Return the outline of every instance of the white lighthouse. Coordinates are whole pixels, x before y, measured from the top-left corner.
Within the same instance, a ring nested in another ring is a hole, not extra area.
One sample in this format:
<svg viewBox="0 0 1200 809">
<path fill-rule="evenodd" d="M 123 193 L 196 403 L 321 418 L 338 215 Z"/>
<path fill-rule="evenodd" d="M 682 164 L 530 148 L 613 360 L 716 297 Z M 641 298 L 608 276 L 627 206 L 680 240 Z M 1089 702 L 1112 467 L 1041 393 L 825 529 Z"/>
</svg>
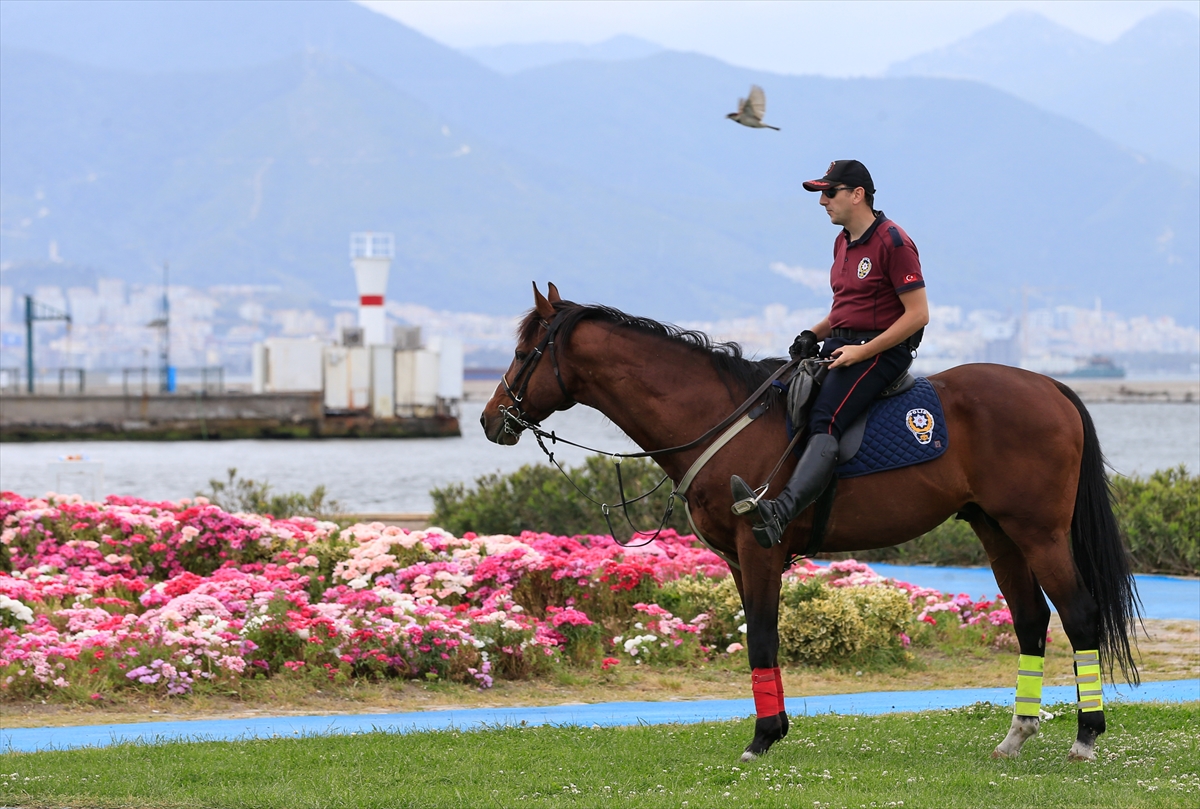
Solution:
<svg viewBox="0 0 1200 809">
<path fill-rule="evenodd" d="M 368 346 L 390 344 L 386 332 L 386 322 L 384 306 L 388 276 L 394 253 L 394 238 L 392 233 L 360 232 L 351 234 L 350 251 L 359 297 L 359 324 L 363 331 L 364 344 Z"/>
</svg>

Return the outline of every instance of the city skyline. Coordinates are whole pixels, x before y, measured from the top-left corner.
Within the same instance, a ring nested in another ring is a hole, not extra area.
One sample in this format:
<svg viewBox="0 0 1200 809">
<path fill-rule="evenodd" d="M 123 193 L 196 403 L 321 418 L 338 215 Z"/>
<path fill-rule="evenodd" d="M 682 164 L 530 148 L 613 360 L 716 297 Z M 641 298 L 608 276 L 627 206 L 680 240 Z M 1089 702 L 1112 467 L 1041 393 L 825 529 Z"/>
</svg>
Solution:
<svg viewBox="0 0 1200 809">
<path fill-rule="evenodd" d="M 1030 293 L 1035 303 L 1022 312 L 931 304 L 931 321 L 918 357 L 928 372 L 970 361 L 996 361 L 1050 373 L 1065 373 L 1092 355 L 1173 355 L 1200 360 L 1200 329 L 1180 325 L 1168 316 L 1151 317 L 1108 310 L 1099 299 L 1091 309 L 1043 302 Z M 204 289 L 178 285 L 169 287 L 171 364 L 183 368 L 223 367 L 227 379 L 238 380 L 249 374 L 252 346 L 271 337 L 311 338 L 330 343 L 339 342 L 345 328 L 357 326 L 356 300 L 332 300 L 322 309 L 278 305 L 272 301 L 282 290 L 270 286 L 218 285 Z M 69 330 L 60 324 L 38 324 L 34 332 L 40 367 L 117 371 L 123 368 L 157 367 L 160 333 L 154 324 L 162 317 L 162 286 L 101 277 L 94 286 L 38 286 L 31 292 L 38 302 L 71 314 L 73 322 Z M 424 337 L 453 336 L 463 339 L 467 367 L 497 368 L 506 365 L 519 316 L 438 310 L 410 301 L 387 301 L 388 327 L 419 326 Z M 790 307 L 777 302 L 750 316 L 680 321 L 678 325 L 707 332 L 717 340 L 738 342 L 749 357 L 782 356 L 795 333 L 809 327 L 826 312 L 819 306 Z M 24 325 L 19 293 L 11 286 L 0 285 L 0 366 L 10 370 L 24 363 Z M 1188 366 L 1173 362 L 1177 373 Z M 1181 371 L 1195 375 L 1200 368 Z"/>
</svg>

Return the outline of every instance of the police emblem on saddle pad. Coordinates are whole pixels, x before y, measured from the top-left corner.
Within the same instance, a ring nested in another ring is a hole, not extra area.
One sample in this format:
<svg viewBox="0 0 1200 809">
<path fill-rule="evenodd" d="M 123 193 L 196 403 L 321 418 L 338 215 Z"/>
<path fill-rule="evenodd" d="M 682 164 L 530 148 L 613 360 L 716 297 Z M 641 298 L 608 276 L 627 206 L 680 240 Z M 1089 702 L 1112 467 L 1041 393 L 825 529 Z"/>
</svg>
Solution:
<svg viewBox="0 0 1200 809">
<path fill-rule="evenodd" d="M 851 458 L 837 467 L 838 478 L 854 477 L 916 464 L 935 459 L 944 453 L 948 446 L 948 433 L 941 403 L 936 391 L 928 379 L 920 377 L 909 391 L 890 398 L 877 400 L 870 406 L 861 445 Z"/>
<path fill-rule="evenodd" d="M 869 257 L 864 257 L 859 263 L 857 271 L 857 276 L 859 279 L 863 279 L 870 273 L 872 266 L 871 261 Z"/>
<path fill-rule="evenodd" d="M 929 444 L 932 439 L 932 433 L 937 421 L 925 408 L 914 408 L 907 413 L 905 420 L 907 427 L 921 445 Z"/>
</svg>

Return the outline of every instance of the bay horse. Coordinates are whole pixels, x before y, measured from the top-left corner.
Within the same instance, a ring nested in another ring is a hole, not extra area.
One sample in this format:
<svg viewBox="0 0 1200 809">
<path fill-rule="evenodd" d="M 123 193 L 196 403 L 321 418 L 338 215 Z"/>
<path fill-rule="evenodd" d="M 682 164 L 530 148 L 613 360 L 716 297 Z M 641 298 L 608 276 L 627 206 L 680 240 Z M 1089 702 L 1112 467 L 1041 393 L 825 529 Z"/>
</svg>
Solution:
<svg viewBox="0 0 1200 809">
<path fill-rule="evenodd" d="M 1101 656 L 1111 679 L 1114 660 L 1128 682 L 1139 680 L 1128 637 L 1138 611 L 1136 588 L 1113 512 L 1098 439 L 1087 409 L 1069 388 L 1042 375 L 996 364 L 963 365 L 929 377 L 943 405 L 949 441 L 946 451 L 933 461 L 840 481 L 829 516 L 822 551 L 860 551 L 896 545 L 923 535 L 954 515 L 968 521 L 985 548 L 998 585 L 1009 606 L 1020 651 L 1016 705 L 1008 733 L 992 756 L 1013 757 L 1038 729 L 1046 635 L 1051 614 L 1045 595 L 1055 605 L 1074 652 L 1078 696 L 1077 735 L 1068 757 L 1093 761 L 1097 737 L 1106 730 L 1101 690 Z M 777 660 L 780 581 L 786 566 L 805 549 L 812 528 L 813 507 L 792 522 L 779 545 L 765 550 L 753 537 L 749 523 L 732 514 L 731 474 L 763 481 L 787 445 L 783 399 L 768 386 L 756 418 L 696 471 L 692 466 L 705 451 L 708 433 L 779 369 L 784 360 L 747 361 L 736 343 L 713 343 L 706 335 L 595 305 L 563 301 L 553 283 L 544 297 L 534 284 L 534 305 L 519 327 L 514 359 L 480 417 L 487 438 L 499 444 L 516 444 L 522 430 L 578 403 L 597 409 L 650 455 L 677 485 L 688 475 L 686 498 L 694 528 L 729 564 L 744 606 L 757 721 L 744 760 L 763 754 L 789 730 Z M 796 462 L 791 454 L 767 494 L 780 489 Z M 655 452 L 697 440 L 705 439 L 683 451 Z"/>
</svg>

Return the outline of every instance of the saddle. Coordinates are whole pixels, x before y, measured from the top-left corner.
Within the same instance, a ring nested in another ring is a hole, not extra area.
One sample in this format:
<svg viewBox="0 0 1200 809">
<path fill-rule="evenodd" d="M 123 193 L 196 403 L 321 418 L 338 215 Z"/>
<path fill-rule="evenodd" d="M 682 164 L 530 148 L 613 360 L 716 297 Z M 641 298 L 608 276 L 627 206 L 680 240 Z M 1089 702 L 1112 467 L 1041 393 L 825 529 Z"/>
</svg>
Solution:
<svg viewBox="0 0 1200 809">
<path fill-rule="evenodd" d="M 829 369 L 827 365 L 812 359 L 803 360 L 787 386 L 787 412 L 794 430 L 801 431 L 807 423 L 812 402 Z M 843 433 L 839 442 L 838 463 L 842 464 L 851 460 L 860 450 L 867 424 L 870 408 L 866 408 Z M 905 393 L 916 385 L 916 378 L 910 372 L 911 360 L 909 366 L 875 398 L 884 399 Z"/>
</svg>

